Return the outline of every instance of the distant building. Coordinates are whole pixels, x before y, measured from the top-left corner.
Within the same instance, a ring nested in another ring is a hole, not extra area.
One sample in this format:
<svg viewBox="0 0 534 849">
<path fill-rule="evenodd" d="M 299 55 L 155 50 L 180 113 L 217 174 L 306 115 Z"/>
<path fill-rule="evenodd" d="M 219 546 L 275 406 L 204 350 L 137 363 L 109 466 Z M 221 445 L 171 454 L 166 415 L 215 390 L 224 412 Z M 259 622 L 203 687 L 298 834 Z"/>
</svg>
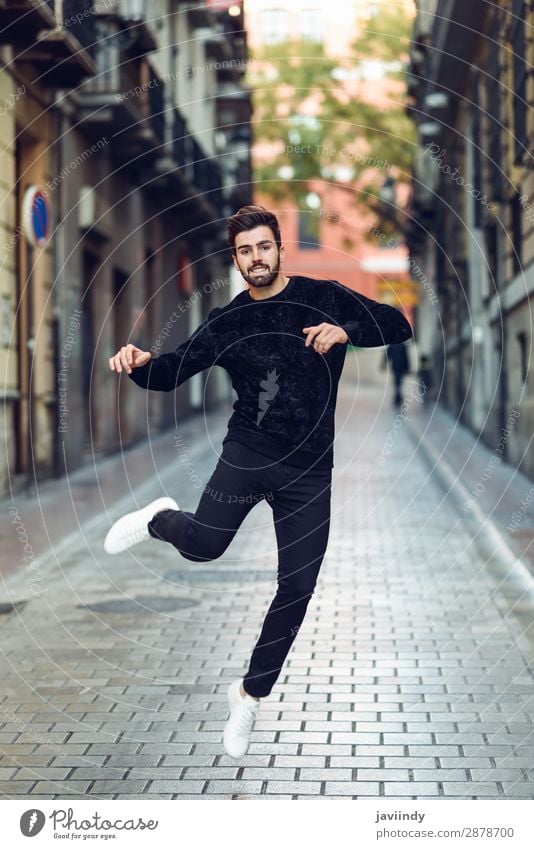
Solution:
<svg viewBox="0 0 534 849">
<path fill-rule="evenodd" d="M 404 244 L 391 241 L 376 227 L 376 215 L 356 212 L 354 201 L 358 193 L 358 187 L 350 183 L 351 150 L 332 152 L 332 169 L 337 169 L 339 185 L 318 175 L 309 183 L 310 191 L 300 209 L 294 201 L 275 204 L 257 183 L 255 200 L 271 208 L 279 218 L 285 250 L 284 272 L 334 279 L 368 296 L 403 308 L 409 320 L 413 320 L 416 290 L 410 279 L 407 248 Z M 305 39 L 313 47 L 314 43 L 322 43 L 330 56 L 344 59 L 350 52 L 350 43 L 378 10 L 378 4 L 340 0 L 333 13 L 323 4 L 311 3 L 307 0 L 296 0 L 283 8 L 272 0 L 246 0 L 247 25 L 251 50 L 282 43 L 288 39 Z M 375 103 L 395 87 L 380 67 L 354 69 L 353 78 L 343 80 L 344 90 L 362 92 Z M 272 157 L 271 145 L 264 145 L 256 137 L 253 152 L 254 163 L 268 163 Z M 320 103 L 313 104 L 313 94 L 303 93 L 303 105 L 300 111 L 312 120 L 316 115 L 320 120 Z M 370 377 L 376 373 L 383 351 L 367 353 L 362 365 Z M 262 75 L 276 86 L 276 75 L 262 67 Z M 273 172 L 273 180 L 291 180 L 291 174 Z M 387 173 L 387 163 L 382 163 L 383 168 L 382 179 Z M 369 171 L 376 170 L 375 164 L 369 162 Z M 399 192 L 398 203 L 403 202 Z M 407 10 L 412 5 L 406 1 Z"/>
</svg>

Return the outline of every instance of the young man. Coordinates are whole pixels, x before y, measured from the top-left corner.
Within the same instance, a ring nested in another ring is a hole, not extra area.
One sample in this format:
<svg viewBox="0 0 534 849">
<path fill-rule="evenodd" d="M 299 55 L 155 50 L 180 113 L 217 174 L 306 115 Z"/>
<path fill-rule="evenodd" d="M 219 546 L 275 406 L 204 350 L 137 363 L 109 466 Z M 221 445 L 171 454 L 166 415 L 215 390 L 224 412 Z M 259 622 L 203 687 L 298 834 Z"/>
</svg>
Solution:
<svg viewBox="0 0 534 849">
<path fill-rule="evenodd" d="M 158 539 L 171 543 L 184 558 L 201 563 L 221 557 L 251 508 L 264 498 L 272 509 L 278 549 L 278 589 L 267 612 L 244 679 L 231 682 L 228 691 L 230 715 L 224 731 L 224 750 L 235 759 L 246 753 L 260 698 L 269 695 L 301 624 L 314 589 L 328 541 L 336 395 L 348 343 L 368 348 L 401 342 L 412 336 L 411 326 L 399 310 L 366 297 L 334 281 L 283 275 L 280 265 L 284 255 L 277 218 L 262 206 L 244 206 L 227 222 L 234 264 L 249 286 L 224 307 L 214 308 L 192 336 L 173 352 L 154 357 L 129 343 L 109 360 L 109 369 L 125 373 L 142 388 L 169 392 L 200 371 L 219 365 L 227 371 L 237 394 L 220 458 L 194 514 L 181 510 L 173 499 L 164 497 L 116 521 L 106 537 L 105 550 L 112 555 L 144 540 Z"/>
</svg>

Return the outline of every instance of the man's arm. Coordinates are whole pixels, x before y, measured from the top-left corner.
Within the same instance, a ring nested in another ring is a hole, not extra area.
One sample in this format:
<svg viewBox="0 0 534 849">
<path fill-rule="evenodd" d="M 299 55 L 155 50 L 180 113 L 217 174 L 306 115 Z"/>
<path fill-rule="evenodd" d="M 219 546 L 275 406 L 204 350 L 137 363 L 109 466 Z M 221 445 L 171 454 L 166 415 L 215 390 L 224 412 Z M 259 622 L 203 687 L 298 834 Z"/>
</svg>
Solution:
<svg viewBox="0 0 534 849">
<path fill-rule="evenodd" d="M 373 347 L 402 342 L 411 338 L 413 334 L 410 324 L 400 310 L 390 305 L 378 302 L 333 280 L 334 287 L 334 309 L 333 314 L 347 335 L 350 343 L 358 347 Z"/>
<path fill-rule="evenodd" d="M 180 385 L 194 375 L 213 365 L 217 357 L 215 350 L 215 341 L 210 325 L 217 310 L 217 307 L 209 313 L 208 317 L 194 332 L 191 337 L 178 346 L 174 352 L 164 353 L 157 357 L 153 357 L 144 365 L 133 369 L 127 375 L 139 386 L 146 389 L 169 392 L 174 390 Z"/>
</svg>

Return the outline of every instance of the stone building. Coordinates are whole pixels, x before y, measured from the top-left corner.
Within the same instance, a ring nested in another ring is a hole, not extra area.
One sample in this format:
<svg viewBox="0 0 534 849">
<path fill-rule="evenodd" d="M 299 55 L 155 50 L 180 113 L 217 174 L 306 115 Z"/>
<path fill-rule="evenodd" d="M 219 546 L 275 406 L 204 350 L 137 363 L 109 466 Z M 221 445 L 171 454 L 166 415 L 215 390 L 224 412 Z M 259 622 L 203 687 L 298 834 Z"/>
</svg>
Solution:
<svg viewBox="0 0 534 849">
<path fill-rule="evenodd" d="M 532 295 L 534 291 L 534 125 L 533 34 L 534 15 L 531 4 L 520 0 L 503 0 L 490 4 L 477 0 L 418 0 L 409 67 L 409 111 L 417 125 L 418 145 L 407 236 L 413 266 L 417 270 L 424 302 L 419 307 L 419 350 L 432 358 L 434 377 L 441 402 L 487 444 L 528 474 L 534 475 L 534 386 L 532 374 Z"/>
<path fill-rule="evenodd" d="M 48 0 L 7 0 L 0 8 L 0 124 L 3 140 L 0 179 L 3 202 L 0 207 L 2 338 L 0 356 L 4 380 L 3 424 L 7 448 L 0 467 L 0 488 L 5 495 L 48 476 L 65 474 L 93 457 L 119 450 L 152 432 L 171 427 L 206 401 L 209 405 L 228 395 L 227 377 L 217 368 L 205 388 L 206 375 L 199 375 L 173 393 L 142 393 L 131 381 L 108 370 L 108 358 L 129 341 L 157 354 L 178 347 L 214 306 L 228 300 L 231 260 L 226 244 L 226 217 L 251 199 L 250 146 L 250 96 L 243 84 L 247 47 L 242 5 L 198 2 L 127 0 Z"/>
</svg>

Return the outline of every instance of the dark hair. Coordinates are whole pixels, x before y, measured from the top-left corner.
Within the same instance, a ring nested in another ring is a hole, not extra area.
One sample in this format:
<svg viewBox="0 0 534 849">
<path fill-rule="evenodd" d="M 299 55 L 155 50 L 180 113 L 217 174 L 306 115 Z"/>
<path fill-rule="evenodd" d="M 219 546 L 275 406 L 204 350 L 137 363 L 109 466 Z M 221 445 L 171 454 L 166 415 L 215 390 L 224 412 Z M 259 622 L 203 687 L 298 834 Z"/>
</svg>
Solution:
<svg viewBox="0 0 534 849">
<path fill-rule="evenodd" d="M 281 242 L 279 223 L 275 215 L 264 207 L 259 205 L 247 205 L 242 207 L 232 216 L 228 220 L 228 241 L 232 249 L 232 252 L 235 256 L 235 238 L 238 233 L 250 230 L 263 225 L 268 226 L 272 231 L 276 244 L 280 250 Z"/>
</svg>

